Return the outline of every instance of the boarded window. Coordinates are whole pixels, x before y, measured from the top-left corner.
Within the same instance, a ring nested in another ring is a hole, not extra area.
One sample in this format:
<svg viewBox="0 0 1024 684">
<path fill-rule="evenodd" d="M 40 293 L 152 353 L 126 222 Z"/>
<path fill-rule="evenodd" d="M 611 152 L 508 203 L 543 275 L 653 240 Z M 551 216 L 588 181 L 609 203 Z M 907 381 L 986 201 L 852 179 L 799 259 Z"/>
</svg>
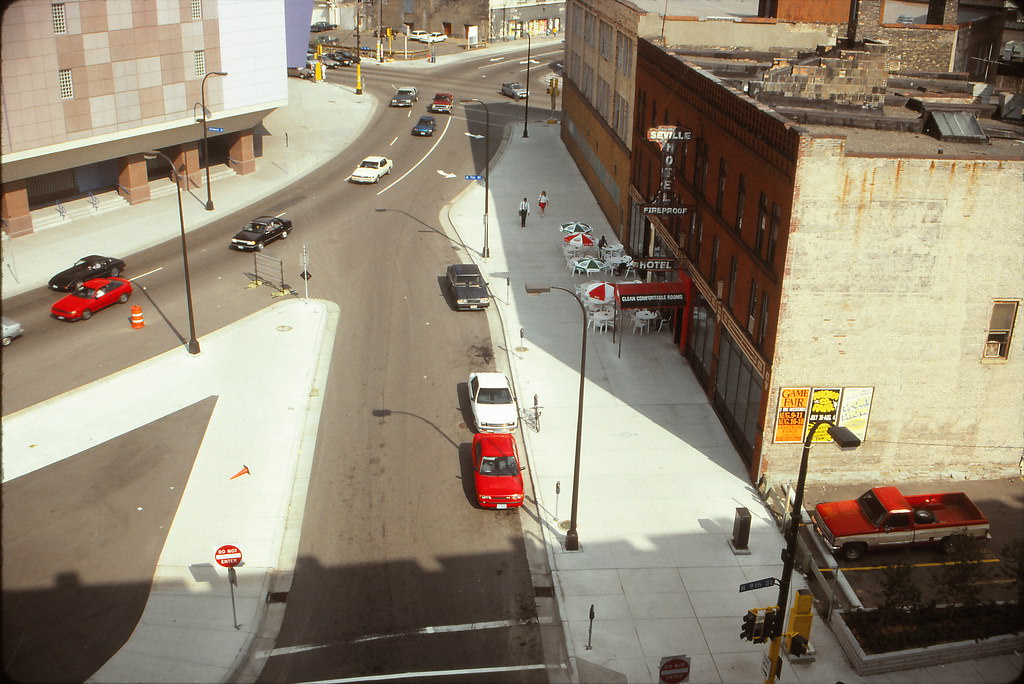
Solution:
<svg viewBox="0 0 1024 684">
<path fill-rule="evenodd" d="M 995 301 L 993 305 L 988 334 L 983 354 L 984 358 L 1007 358 L 1011 341 L 1019 301 Z"/>
</svg>

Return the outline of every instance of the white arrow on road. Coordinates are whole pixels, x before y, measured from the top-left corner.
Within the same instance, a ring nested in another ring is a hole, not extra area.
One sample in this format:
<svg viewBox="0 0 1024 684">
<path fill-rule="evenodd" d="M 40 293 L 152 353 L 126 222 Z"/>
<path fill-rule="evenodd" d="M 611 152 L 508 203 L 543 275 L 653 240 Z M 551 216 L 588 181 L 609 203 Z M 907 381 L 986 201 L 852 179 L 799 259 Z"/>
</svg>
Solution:
<svg viewBox="0 0 1024 684">
<path fill-rule="evenodd" d="M 446 178 L 453 178 L 457 175 L 455 174 L 446 172 L 442 170 L 437 170 L 437 173 L 442 176 Z"/>
<path fill-rule="evenodd" d="M 469 137 L 477 139 L 480 139 L 484 137 L 483 135 L 468 133 L 470 132 L 465 132 L 464 134 Z"/>
</svg>

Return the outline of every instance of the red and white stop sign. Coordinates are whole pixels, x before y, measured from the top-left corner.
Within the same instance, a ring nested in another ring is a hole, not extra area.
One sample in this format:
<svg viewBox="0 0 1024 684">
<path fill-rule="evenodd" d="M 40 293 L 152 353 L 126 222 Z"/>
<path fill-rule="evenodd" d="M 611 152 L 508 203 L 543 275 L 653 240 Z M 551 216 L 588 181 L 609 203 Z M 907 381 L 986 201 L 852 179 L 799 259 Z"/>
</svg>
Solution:
<svg viewBox="0 0 1024 684">
<path fill-rule="evenodd" d="M 235 545 L 224 545 L 217 549 L 215 553 L 215 559 L 218 564 L 224 567 L 231 567 L 239 564 L 242 559 L 242 553 Z"/>
<path fill-rule="evenodd" d="M 674 656 L 676 657 L 663 658 L 661 662 L 659 677 L 661 683 L 668 684 L 675 684 L 689 681 L 690 665 L 690 658 L 687 656 Z"/>
</svg>

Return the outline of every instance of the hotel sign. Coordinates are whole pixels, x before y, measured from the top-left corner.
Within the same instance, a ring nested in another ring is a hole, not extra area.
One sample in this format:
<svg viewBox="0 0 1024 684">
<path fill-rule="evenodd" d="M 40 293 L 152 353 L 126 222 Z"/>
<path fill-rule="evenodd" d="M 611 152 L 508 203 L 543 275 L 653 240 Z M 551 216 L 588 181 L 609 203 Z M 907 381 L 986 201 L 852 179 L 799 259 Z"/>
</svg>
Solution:
<svg viewBox="0 0 1024 684">
<path fill-rule="evenodd" d="M 688 141 L 692 139 L 692 132 L 688 129 L 682 129 L 675 126 L 659 126 L 647 129 L 647 139 L 652 142 L 663 144 L 672 141 Z"/>
</svg>

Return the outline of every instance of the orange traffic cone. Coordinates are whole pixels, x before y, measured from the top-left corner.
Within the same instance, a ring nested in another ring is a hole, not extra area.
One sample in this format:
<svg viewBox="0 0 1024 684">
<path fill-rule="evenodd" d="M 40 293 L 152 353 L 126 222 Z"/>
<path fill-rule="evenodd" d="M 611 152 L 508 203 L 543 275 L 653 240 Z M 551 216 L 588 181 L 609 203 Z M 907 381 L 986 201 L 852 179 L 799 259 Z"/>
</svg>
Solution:
<svg viewBox="0 0 1024 684">
<path fill-rule="evenodd" d="M 130 315 L 131 327 L 134 329 L 140 329 L 144 327 L 144 320 L 141 307 L 137 305 L 133 305 L 131 308 L 131 317 Z"/>
</svg>

